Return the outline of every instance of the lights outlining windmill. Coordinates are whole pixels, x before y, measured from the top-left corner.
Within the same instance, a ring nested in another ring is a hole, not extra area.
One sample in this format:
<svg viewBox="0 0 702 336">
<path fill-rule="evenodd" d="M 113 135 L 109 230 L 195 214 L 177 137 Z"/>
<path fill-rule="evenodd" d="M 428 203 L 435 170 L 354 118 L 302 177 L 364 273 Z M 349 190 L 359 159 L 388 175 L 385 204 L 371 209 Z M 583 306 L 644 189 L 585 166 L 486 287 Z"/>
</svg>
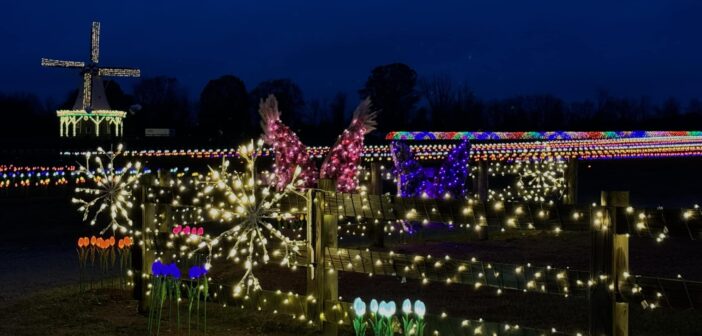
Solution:
<svg viewBox="0 0 702 336">
<path fill-rule="evenodd" d="M 102 127 L 104 135 L 111 135 L 114 126 L 114 136 L 121 136 L 123 132 L 123 122 L 126 112 L 111 109 L 106 97 L 102 77 L 140 77 L 140 69 L 130 68 L 104 67 L 97 66 L 99 62 L 100 22 L 92 22 L 90 60 L 87 64 L 81 61 L 67 61 L 42 58 L 41 65 L 47 67 L 73 68 L 79 69 L 83 79 L 82 86 L 72 110 L 60 110 L 56 112 L 60 120 L 60 136 L 76 136 L 84 134 L 90 134 L 93 128 L 95 136 L 100 136 Z M 87 122 L 91 121 L 92 125 Z"/>
</svg>

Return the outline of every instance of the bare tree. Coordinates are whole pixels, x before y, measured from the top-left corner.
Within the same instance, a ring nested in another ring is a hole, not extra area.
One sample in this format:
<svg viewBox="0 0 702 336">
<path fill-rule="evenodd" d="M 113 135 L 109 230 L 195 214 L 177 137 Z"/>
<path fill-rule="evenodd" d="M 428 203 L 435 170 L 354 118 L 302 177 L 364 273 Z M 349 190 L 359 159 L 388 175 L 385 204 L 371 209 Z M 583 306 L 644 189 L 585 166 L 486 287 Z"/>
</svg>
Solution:
<svg viewBox="0 0 702 336">
<path fill-rule="evenodd" d="M 444 129 L 453 127 L 452 112 L 455 108 L 457 101 L 457 94 L 454 89 L 454 85 L 452 79 L 447 75 L 443 74 L 421 79 L 419 84 L 421 93 L 427 100 L 431 113 L 433 125 L 435 129 Z"/>
</svg>

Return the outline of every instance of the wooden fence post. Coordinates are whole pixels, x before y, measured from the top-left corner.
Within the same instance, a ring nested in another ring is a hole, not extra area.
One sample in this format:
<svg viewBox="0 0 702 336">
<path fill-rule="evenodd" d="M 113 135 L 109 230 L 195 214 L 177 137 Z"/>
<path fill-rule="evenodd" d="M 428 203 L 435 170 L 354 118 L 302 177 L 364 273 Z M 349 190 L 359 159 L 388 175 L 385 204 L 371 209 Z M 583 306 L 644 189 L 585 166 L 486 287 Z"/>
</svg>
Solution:
<svg viewBox="0 0 702 336">
<path fill-rule="evenodd" d="M 308 318 L 320 321 L 322 334 L 326 336 L 336 336 L 338 332 L 338 325 L 336 320 L 329 320 L 333 307 L 338 304 L 338 276 L 336 271 L 326 269 L 327 248 L 336 248 L 338 244 L 338 236 L 337 217 L 334 213 L 325 215 L 322 210 L 329 206 L 325 204 L 325 193 L 336 192 L 336 180 L 323 179 L 318 182 L 320 191 L 309 191 L 310 201 L 308 205 L 307 234 L 307 242 L 310 267 L 307 268 L 307 310 Z"/>
<path fill-rule="evenodd" d="M 601 204 L 604 209 L 602 217 L 595 216 L 592 231 L 592 250 L 590 276 L 594 283 L 590 286 L 588 294 L 589 304 L 590 335 L 597 336 L 628 336 L 628 304 L 624 299 L 622 294 L 628 282 L 627 278 L 629 270 L 628 227 L 624 221 L 625 209 L 629 204 L 629 191 L 602 191 L 601 196 Z"/>
<path fill-rule="evenodd" d="M 141 225 L 140 229 L 141 233 L 139 249 L 139 254 L 140 259 L 138 264 L 133 266 L 139 271 L 134 282 L 139 284 L 135 286 L 135 291 L 138 296 L 139 303 L 138 310 L 141 314 L 148 312 L 149 304 L 149 300 L 146 294 L 149 290 L 148 286 L 149 282 L 148 275 L 150 272 L 151 266 L 155 259 L 154 236 L 156 229 L 156 204 L 147 200 L 148 191 L 154 184 L 156 180 L 153 175 L 145 175 L 141 188 L 142 192 L 141 213 Z"/>
<path fill-rule="evenodd" d="M 566 192 L 563 203 L 571 205 L 577 204 L 578 188 L 578 161 L 576 158 L 572 158 L 568 161 L 565 174 Z"/>
<path fill-rule="evenodd" d="M 369 227 L 369 237 L 372 247 L 384 247 L 384 239 L 385 235 L 384 224 L 386 223 L 381 219 L 374 220 L 372 218 Z M 370 184 L 368 192 L 369 195 L 382 195 L 382 178 L 380 170 L 380 161 L 372 161 L 370 168 Z"/>
<path fill-rule="evenodd" d="M 476 187 L 478 196 L 481 203 L 483 207 L 484 211 L 485 220 L 479 223 L 475 223 L 478 237 L 479 240 L 488 240 L 488 222 L 487 218 L 488 188 L 488 163 L 484 160 L 480 160 L 478 166 L 478 173 Z"/>
</svg>

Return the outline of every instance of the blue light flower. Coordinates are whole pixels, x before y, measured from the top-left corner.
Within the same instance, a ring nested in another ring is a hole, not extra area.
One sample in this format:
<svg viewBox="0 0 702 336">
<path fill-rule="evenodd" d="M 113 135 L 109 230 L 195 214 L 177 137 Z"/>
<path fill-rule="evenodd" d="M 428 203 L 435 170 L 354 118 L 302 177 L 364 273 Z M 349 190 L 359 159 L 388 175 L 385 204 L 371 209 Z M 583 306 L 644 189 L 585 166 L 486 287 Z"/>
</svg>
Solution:
<svg viewBox="0 0 702 336">
<path fill-rule="evenodd" d="M 415 313 L 420 319 L 424 316 L 426 312 L 426 308 L 424 303 L 420 300 L 416 300 L 414 305 L 414 309 Z"/>
<path fill-rule="evenodd" d="M 370 303 L 370 310 L 373 314 L 377 314 L 379 309 L 379 305 L 377 300 L 376 299 L 372 299 Z"/>
<path fill-rule="evenodd" d="M 353 307 L 354 311 L 357 316 L 361 316 L 365 315 L 366 311 L 366 303 L 359 298 L 356 298 L 353 303 Z"/>
</svg>

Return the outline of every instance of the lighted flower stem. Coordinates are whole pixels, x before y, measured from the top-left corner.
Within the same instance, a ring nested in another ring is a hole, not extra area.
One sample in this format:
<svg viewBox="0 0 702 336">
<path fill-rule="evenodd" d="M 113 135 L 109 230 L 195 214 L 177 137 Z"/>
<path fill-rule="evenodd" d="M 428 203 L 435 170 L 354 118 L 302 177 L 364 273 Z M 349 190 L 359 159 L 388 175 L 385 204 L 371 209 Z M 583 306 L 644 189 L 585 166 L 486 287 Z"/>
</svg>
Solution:
<svg viewBox="0 0 702 336">
<path fill-rule="evenodd" d="M 169 317 L 171 313 L 171 308 L 174 299 L 177 305 L 177 301 L 180 296 L 180 272 L 178 268 L 174 263 L 170 264 L 163 264 L 159 259 L 152 264 L 152 281 L 150 291 L 150 305 L 148 329 L 149 335 L 151 335 L 154 327 L 154 319 L 156 319 L 156 335 L 159 335 L 163 309 L 166 299 L 169 299 Z M 177 312 L 177 322 L 179 327 L 179 309 Z"/>
<path fill-rule="evenodd" d="M 422 301 L 418 300 L 416 300 L 414 306 L 414 312 L 417 318 L 415 323 L 416 329 L 416 335 L 418 336 L 422 336 L 424 335 L 424 331 L 426 324 L 424 320 L 424 316 L 426 312 L 426 308 L 424 303 Z"/>
<path fill-rule="evenodd" d="M 365 319 L 366 307 L 365 303 L 359 298 L 354 299 L 353 307 L 355 315 L 355 317 L 353 322 L 353 326 L 356 336 L 365 336 L 366 332 L 366 324 L 364 320 Z"/>
<path fill-rule="evenodd" d="M 403 330 L 405 334 L 405 335 L 409 335 L 415 324 L 414 320 L 410 318 L 410 314 L 412 313 L 412 305 L 409 299 L 405 299 L 403 302 L 402 307 L 403 314 L 402 319 Z"/>
</svg>

